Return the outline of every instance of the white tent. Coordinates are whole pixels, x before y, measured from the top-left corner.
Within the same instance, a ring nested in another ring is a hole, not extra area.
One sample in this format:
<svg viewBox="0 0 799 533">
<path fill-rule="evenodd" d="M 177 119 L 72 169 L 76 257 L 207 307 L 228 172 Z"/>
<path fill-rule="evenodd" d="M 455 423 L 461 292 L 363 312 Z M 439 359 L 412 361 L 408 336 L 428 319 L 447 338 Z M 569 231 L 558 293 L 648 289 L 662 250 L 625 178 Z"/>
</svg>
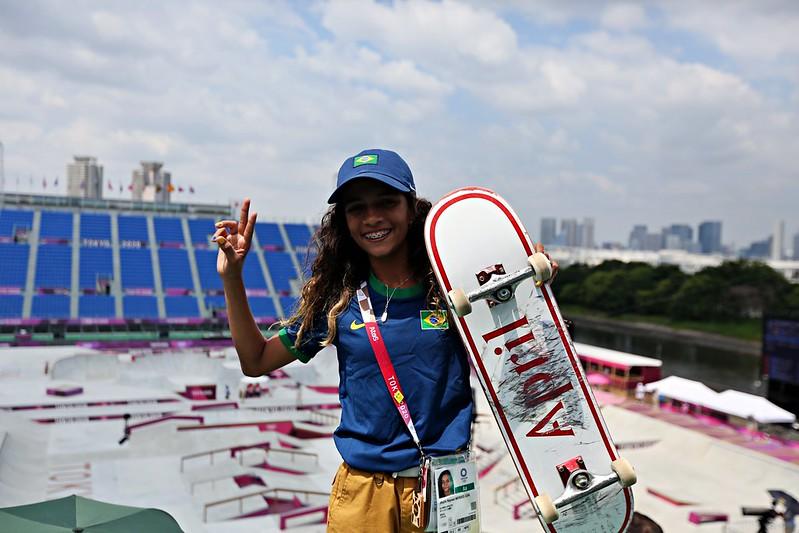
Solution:
<svg viewBox="0 0 799 533">
<path fill-rule="evenodd" d="M 705 405 L 716 411 L 745 419 L 753 419 L 759 423 L 792 423 L 796 421 L 796 416 L 772 403 L 765 398 L 734 390 L 726 390 L 716 396 L 715 401 Z"/>
<path fill-rule="evenodd" d="M 661 380 L 654 382 L 645 385 L 645 391 L 652 393 L 656 393 L 657 395 L 696 405 L 707 405 L 715 400 L 719 394 L 700 382 L 687 379 L 676 376 L 670 376 Z"/>
</svg>

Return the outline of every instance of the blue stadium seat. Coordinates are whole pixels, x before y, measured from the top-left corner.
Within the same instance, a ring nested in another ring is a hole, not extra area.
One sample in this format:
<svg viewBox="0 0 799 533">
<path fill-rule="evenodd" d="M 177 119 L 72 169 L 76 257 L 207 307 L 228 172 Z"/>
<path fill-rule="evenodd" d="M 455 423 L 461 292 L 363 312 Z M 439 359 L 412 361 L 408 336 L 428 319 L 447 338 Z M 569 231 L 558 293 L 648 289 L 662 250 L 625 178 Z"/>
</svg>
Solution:
<svg viewBox="0 0 799 533">
<path fill-rule="evenodd" d="M 194 252 L 201 286 L 203 290 L 222 290 L 223 286 L 220 278 L 216 270 L 217 250 L 194 249 Z M 246 258 L 245 265 L 255 258 L 253 253 L 253 257 Z"/>
<path fill-rule="evenodd" d="M 175 217 L 153 217 L 156 240 L 159 243 L 165 243 L 180 244 L 181 247 L 185 246 L 185 242 L 180 219 Z"/>
<path fill-rule="evenodd" d="M 247 289 L 267 289 L 266 281 L 259 261 L 256 255 L 254 253 L 248 255 L 243 268 L 243 280 Z"/>
<path fill-rule="evenodd" d="M 222 295 L 211 295 L 209 296 L 205 296 L 205 302 L 206 308 L 210 311 L 213 309 L 225 310 L 226 306 L 225 297 Z"/>
<path fill-rule="evenodd" d="M 69 212 L 48 211 L 42 210 L 41 215 L 40 238 L 47 239 L 56 239 L 60 240 L 71 241 L 73 228 L 73 213 Z"/>
<path fill-rule="evenodd" d="M 282 296 L 280 299 L 281 305 L 284 311 L 284 317 L 280 318 L 285 318 L 289 317 L 292 313 L 297 300 L 297 298 L 293 296 Z"/>
<path fill-rule="evenodd" d="M 70 297 L 65 295 L 43 294 L 37 294 L 33 296 L 31 318 L 69 318 L 70 312 Z"/>
<path fill-rule="evenodd" d="M 85 213 L 80 215 L 80 234 L 81 240 L 88 239 L 105 242 L 110 246 L 111 236 L 110 215 L 106 214 Z"/>
<path fill-rule="evenodd" d="M 285 249 L 285 245 L 278 226 L 277 223 L 257 222 L 255 226 L 255 233 L 261 248 L 270 249 L 279 251 Z"/>
<path fill-rule="evenodd" d="M 311 235 L 309 228 L 306 224 L 286 223 L 284 226 L 287 236 L 293 247 L 300 247 L 305 248 L 310 245 Z"/>
<path fill-rule="evenodd" d="M 144 216 L 136 216 L 120 215 L 118 218 L 118 234 L 120 242 L 127 241 L 149 242 L 146 219 Z"/>
<path fill-rule="evenodd" d="M 120 260 L 122 283 L 122 288 L 154 288 L 154 281 L 151 257 L 151 252 L 149 248 L 120 248 Z"/>
<path fill-rule="evenodd" d="M 123 298 L 123 313 L 125 318 L 149 318 L 154 319 L 158 318 L 157 303 L 155 296 L 137 295 L 125 295 Z"/>
<path fill-rule="evenodd" d="M 297 273 L 290 256 L 288 252 L 264 251 L 264 256 L 276 291 L 287 292 L 291 292 L 291 287 L 290 280 L 297 279 Z"/>
<path fill-rule="evenodd" d="M 0 295 L 0 318 L 22 318 L 23 296 L 21 295 Z"/>
<path fill-rule="evenodd" d="M 158 253 L 162 284 L 163 289 L 169 289 L 173 288 L 182 289 L 193 289 L 193 284 L 187 251 L 184 249 L 160 248 Z"/>
<path fill-rule="evenodd" d="M 36 267 L 35 286 L 38 288 L 71 288 L 72 259 L 72 247 L 64 245 L 54 245 L 43 244 L 39 246 Z"/>
<path fill-rule="evenodd" d="M 97 279 L 101 276 L 109 279 L 113 279 L 113 269 L 112 250 L 109 248 L 81 247 L 79 261 L 80 266 L 79 277 L 79 284 L 81 289 L 97 289 Z"/>
<path fill-rule="evenodd" d="M 203 244 L 208 247 L 211 235 L 215 232 L 215 220 L 210 218 L 202 218 L 200 219 L 189 219 L 188 222 L 192 243 L 195 245 Z"/>
<path fill-rule="evenodd" d="M 278 318 L 274 303 L 271 297 L 250 297 L 249 300 L 250 307 L 254 317 L 263 318 Z"/>
<path fill-rule="evenodd" d="M 0 257 L 2 257 L 2 268 L 0 268 L 0 287 L 7 287 L 24 288 L 25 286 L 30 248 L 28 244 L 22 244 L 0 243 Z"/>
<path fill-rule="evenodd" d="M 0 211 L 0 236 L 9 237 L 13 237 L 16 228 L 27 228 L 29 231 L 32 227 L 33 215 L 32 211 L 4 209 Z"/>
<path fill-rule="evenodd" d="M 192 296 L 165 296 L 164 299 L 167 317 L 199 317 L 199 309 L 196 297 Z"/>
<path fill-rule="evenodd" d="M 79 298 L 79 317 L 102 317 L 113 318 L 115 315 L 115 304 L 113 296 L 99 295 L 81 295 Z"/>
</svg>

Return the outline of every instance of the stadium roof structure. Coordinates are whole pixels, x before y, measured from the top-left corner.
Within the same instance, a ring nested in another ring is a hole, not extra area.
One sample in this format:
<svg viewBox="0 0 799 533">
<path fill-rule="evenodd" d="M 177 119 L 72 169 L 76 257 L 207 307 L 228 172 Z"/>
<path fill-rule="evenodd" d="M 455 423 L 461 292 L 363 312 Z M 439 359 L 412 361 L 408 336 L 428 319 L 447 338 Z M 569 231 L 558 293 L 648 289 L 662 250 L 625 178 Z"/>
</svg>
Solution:
<svg viewBox="0 0 799 533">
<path fill-rule="evenodd" d="M 21 208 L 35 206 L 51 208 L 67 208 L 106 211 L 113 210 L 131 212 L 151 212 L 180 214 L 225 215 L 230 213 L 230 206 L 226 204 L 172 203 L 160 203 L 119 199 L 90 199 L 77 197 L 56 195 L 39 195 L 15 193 L 0 193 L 0 206 Z"/>
</svg>

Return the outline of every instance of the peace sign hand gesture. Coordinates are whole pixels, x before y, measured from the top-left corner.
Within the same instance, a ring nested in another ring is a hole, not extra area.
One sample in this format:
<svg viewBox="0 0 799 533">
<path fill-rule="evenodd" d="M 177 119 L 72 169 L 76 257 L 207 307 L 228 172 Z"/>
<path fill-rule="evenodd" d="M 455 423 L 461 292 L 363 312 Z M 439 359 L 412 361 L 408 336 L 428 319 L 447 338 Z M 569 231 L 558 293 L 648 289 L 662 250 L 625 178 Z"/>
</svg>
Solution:
<svg viewBox="0 0 799 533">
<path fill-rule="evenodd" d="M 224 220 L 216 223 L 216 230 L 212 239 L 219 247 L 219 252 L 217 258 L 217 271 L 223 280 L 241 279 L 244 260 L 250 248 L 257 214 L 248 215 L 250 204 L 250 199 L 245 197 L 241 209 L 240 221 Z"/>
</svg>

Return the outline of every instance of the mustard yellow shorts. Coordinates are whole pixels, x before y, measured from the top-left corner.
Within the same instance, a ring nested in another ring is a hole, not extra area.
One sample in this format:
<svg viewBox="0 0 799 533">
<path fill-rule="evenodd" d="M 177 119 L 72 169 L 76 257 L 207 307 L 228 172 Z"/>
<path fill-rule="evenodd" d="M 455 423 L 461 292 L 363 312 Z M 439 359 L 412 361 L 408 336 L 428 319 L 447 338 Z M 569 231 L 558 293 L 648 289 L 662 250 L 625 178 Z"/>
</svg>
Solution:
<svg viewBox="0 0 799 533">
<path fill-rule="evenodd" d="M 329 504 L 327 531 L 334 533 L 369 532 L 381 533 L 404 532 L 420 532 L 424 530 L 416 527 L 411 523 L 411 510 L 413 493 L 417 479 L 409 477 L 394 477 L 387 473 L 372 473 L 351 468 L 346 463 L 342 463 L 334 478 Z"/>
</svg>

